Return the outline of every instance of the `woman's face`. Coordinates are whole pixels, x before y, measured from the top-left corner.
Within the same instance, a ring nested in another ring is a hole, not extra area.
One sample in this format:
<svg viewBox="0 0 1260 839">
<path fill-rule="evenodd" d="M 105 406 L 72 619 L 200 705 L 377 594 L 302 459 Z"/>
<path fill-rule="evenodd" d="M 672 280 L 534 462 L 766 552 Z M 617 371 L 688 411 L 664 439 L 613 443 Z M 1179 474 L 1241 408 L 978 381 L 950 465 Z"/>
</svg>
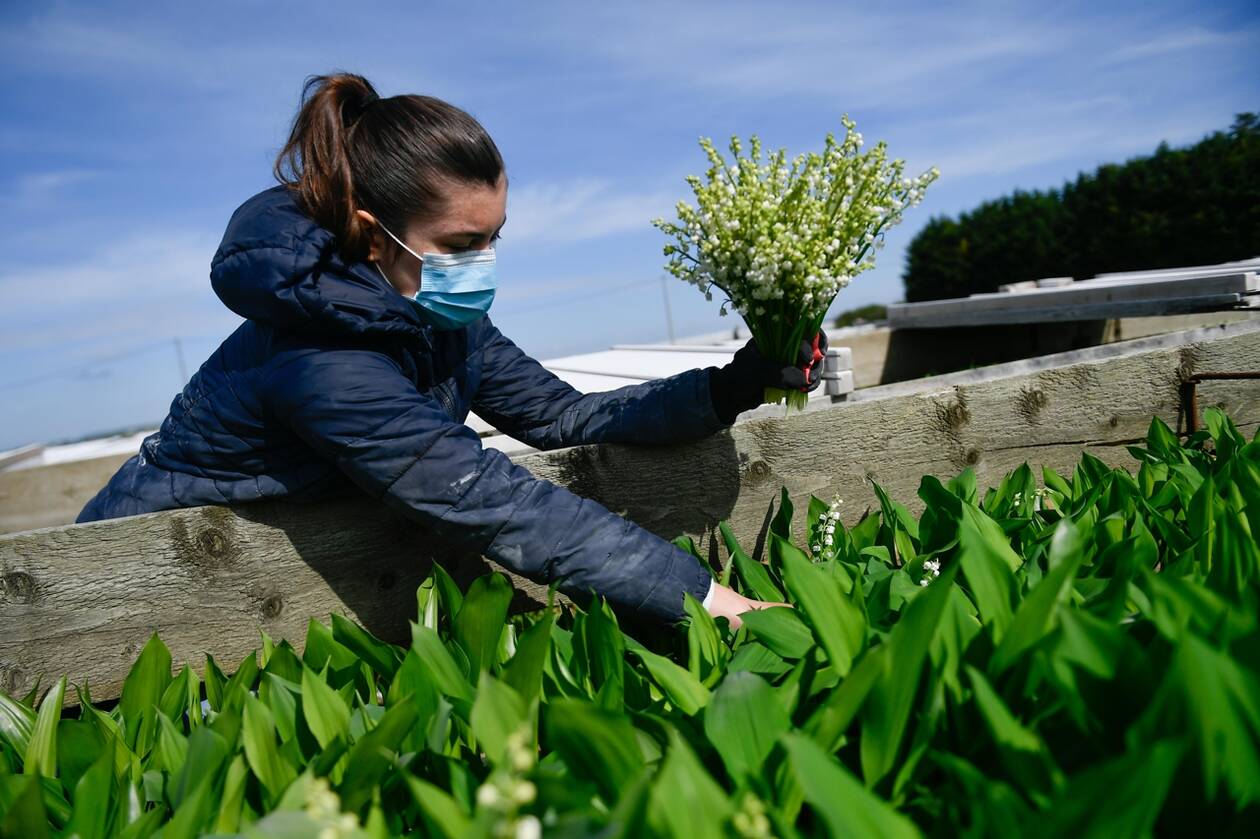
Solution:
<svg viewBox="0 0 1260 839">
<path fill-rule="evenodd" d="M 447 191 L 445 213 L 433 219 L 409 221 L 405 230 L 390 230 L 417 254 L 432 253 L 446 254 L 469 250 L 483 250 L 492 247 L 506 221 L 507 179 L 501 176 L 495 188 L 481 183 L 452 182 Z M 358 210 L 360 217 L 372 226 L 369 260 L 378 262 L 382 271 L 398 291 L 405 296 L 412 296 L 419 291 L 421 263 L 417 257 L 397 246 L 366 211 Z"/>
</svg>

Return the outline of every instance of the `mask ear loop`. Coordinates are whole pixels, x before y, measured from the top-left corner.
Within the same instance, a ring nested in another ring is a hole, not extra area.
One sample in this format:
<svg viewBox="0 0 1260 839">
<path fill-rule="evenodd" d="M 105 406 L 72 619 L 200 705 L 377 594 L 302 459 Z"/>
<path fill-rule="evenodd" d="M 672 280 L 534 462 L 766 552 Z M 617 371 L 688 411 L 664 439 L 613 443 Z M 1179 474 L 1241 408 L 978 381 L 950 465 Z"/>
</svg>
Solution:
<svg viewBox="0 0 1260 839">
<path fill-rule="evenodd" d="M 410 254 L 417 258 L 423 269 L 424 259 L 413 251 L 397 237 L 382 223 L 377 219 L 376 224 L 400 246 Z M 379 261 L 372 262 L 381 276 L 392 287 L 397 288 L 384 273 L 379 264 Z M 419 288 L 415 294 L 407 298 L 414 300 L 418 297 Z"/>
<path fill-rule="evenodd" d="M 421 255 L 414 252 L 406 245 L 378 220 L 377 219 L 377 224 L 401 247 L 420 261 L 422 265 L 424 261 Z"/>
</svg>

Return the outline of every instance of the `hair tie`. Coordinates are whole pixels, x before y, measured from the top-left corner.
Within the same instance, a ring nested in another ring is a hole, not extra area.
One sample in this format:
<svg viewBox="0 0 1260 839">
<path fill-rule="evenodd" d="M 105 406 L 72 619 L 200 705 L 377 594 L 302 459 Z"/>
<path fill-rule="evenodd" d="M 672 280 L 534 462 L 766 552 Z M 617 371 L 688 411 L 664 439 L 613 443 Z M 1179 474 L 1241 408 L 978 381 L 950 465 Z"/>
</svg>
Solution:
<svg viewBox="0 0 1260 839">
<path fill-rule="evenodd" d="M 362 103 L 354 107 L 349 119 L 346 124 L 347 128 L 358 122 L 369 107 L 376 102 L 380 100 L 380 96 L 373 91 L 366 94 Z"/>
</svg>

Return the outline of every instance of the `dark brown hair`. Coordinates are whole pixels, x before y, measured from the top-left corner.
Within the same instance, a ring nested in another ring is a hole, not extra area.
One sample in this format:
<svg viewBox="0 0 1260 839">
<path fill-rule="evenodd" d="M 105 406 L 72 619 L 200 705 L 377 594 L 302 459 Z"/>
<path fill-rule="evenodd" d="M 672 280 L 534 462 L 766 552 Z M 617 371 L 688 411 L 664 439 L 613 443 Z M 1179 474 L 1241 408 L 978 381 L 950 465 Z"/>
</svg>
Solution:
<svg viewBox="0 0 1260 839">
<path fill-rule="evenodd" d="M 444 210 L 446 191 L 452 183 L 467 182 L 496 186 L 505 168 L 497 147 L 478 121 L 466 112 L 442 100 L 422 95 L 402 95 L 381 99 L 367 79 L 350 72 L 308 77 L 288 139 L 276 160 L 273 172 L 278 181 L 296 192 L 303 211 L 337 236 L 343 257 L 352 262 L 367 258 L 371 229 L 354 212 L 360 208 L 369 212 L 400 237 L 409 219 L 435 217 Z"/>
</svg>

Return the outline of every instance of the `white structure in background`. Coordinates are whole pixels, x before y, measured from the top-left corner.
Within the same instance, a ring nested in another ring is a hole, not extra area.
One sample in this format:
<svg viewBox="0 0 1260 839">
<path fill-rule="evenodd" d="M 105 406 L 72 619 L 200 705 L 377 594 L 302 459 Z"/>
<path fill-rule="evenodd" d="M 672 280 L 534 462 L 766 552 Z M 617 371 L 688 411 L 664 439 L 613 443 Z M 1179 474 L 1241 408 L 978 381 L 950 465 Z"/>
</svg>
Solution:
<svg viewBox="0 0 1260 839">
<path fill-rule="evenodd" d="M 1078 282 L 1067 276 L 1001 285 L 996 293 L 973 294 L 968 297 L 913 303 L 900 303 L 888 305 L 889 326 L 894 329 L 975 326 L 1021 323 L 1033 323 L 1179 314 L 1260 307 L 1260 256 L 1252 259 L 1206 266 L 1104 274 Z"/>
<path fill-rule="evenodd" d="M 610 391 L 627 385 L 670 376 L 690 369 L 725 365 L 748 340 L 748 330 L 742 325 L 734 330 L 694 337 L 671 344 L 617 345 L 605 351 L 541 361 L 546 368 L 583 393 Z M 115 435 L 61 445 L 35 445 L 0 452 L 0 471 L 25 469 L 73 461 L 136 453 L 143 439 L 156 429 L 148 429 L 135 433 Z M 832 347 L 825 362 L 824 385 L 811 393 L 811 402 L 842 399 L 855 388 L 850 349 Z M 483 438 L 483 444 L 513 454 L 531 451 L 530 447 L 498 432 L 478 416 L 470 414 L 466 423 Z"/>
</svg>

